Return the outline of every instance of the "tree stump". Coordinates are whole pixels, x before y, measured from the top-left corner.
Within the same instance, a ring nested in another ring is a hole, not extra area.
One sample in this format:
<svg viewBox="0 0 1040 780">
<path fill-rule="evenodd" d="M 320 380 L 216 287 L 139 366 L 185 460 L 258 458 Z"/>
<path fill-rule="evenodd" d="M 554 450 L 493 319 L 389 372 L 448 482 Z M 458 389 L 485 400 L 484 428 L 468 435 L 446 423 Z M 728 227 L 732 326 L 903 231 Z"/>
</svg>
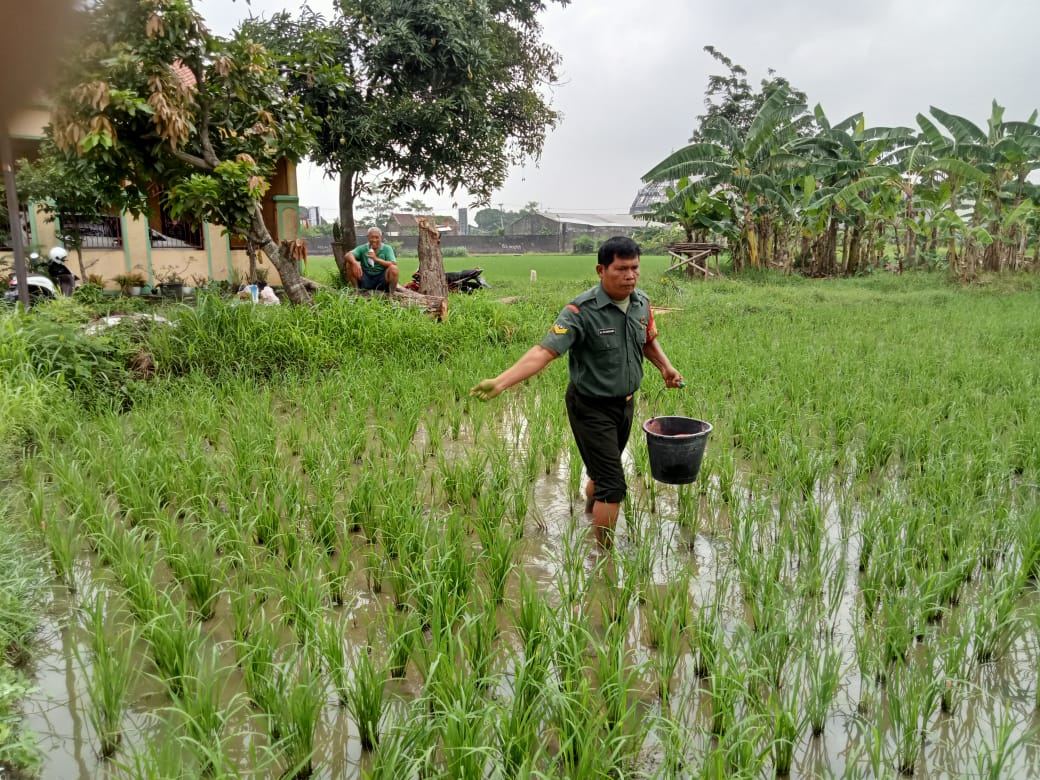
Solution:
<svg viewBox="0 0 1040 780">
<path fill-rule="evenodd" d="M 440 243 L 440 235 L 435 226 L 431 224 L 426 218 L 419 218 L 418 225 L 419 289 L 422 294 L 446 299 L 448 295 L 448 289 Z"/>
</svg>

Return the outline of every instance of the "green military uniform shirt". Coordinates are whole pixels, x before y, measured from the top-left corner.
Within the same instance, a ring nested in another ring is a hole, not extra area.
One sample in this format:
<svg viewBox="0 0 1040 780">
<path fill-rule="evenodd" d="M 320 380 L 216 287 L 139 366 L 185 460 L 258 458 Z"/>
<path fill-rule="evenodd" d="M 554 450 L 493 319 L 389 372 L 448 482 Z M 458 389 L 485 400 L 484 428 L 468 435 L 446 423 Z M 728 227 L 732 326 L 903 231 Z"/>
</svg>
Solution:
<svg viewBox="0 0 1040 780">
<path fill-rule="evenodd" d="M 540 345 L 558 354 L 569 353 L 569 377 L 576 390 L 583 395 L 602 397 L 623 397 L 635 392 L 639 387 L 643 373 L 643 347 L 657 336 L 649 299 L 641 290 L 636 289 L 630 296 L 627 312 L 623 312 L 606 293 L 601 284 L 582 293 L 564 308 Z"/>
</svg>

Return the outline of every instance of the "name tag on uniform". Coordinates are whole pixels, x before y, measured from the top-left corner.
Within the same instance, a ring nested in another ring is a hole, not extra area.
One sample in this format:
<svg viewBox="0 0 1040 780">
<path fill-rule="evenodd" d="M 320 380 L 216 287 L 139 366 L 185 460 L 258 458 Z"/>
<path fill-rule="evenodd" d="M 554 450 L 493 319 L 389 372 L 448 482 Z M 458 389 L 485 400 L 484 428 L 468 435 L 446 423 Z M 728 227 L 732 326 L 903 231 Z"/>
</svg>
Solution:
<svg viewBox="0 0 1040 780">
<path fill-rule="evenodd" d="M 598 331 L 599 335 L 614 335 L 616 331 L 613 327 L 608 329 L 601 329 Z"/>
</svg>

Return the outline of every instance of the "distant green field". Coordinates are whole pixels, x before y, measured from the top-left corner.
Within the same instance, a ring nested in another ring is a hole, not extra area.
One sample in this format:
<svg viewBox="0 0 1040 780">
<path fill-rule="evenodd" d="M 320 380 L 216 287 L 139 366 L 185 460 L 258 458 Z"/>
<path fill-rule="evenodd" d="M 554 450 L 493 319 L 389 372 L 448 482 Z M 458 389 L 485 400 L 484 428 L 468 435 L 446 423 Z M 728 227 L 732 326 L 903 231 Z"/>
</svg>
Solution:
<svg viewBox="0 0 1040 780">
<path fill-rule="evenodd" d="M 559 281 L 595 280 L 596 259 L 594 255 L 536 254 L 519 255 L 474 255 L 458 258 L 444 258 L 445 270 L 452 271 L 480 266 L 483 270 L 485 278 L 494 288 L 498 284 L 530 283 L 531 271 L 536 271 L 539 285 Z M 335 263 L 331 256 L 319 256 L 308 259 L 307 275 L 322 282 L 335 272 Z M 643 256 L 641 264 L 643 278 L 658 279 L 668 266 L 668 258 L 664 256 Z M 398 260 L 402 283 L 407 282 L 418 267 L 418 257 L 403 257 Z"/>
</svg>

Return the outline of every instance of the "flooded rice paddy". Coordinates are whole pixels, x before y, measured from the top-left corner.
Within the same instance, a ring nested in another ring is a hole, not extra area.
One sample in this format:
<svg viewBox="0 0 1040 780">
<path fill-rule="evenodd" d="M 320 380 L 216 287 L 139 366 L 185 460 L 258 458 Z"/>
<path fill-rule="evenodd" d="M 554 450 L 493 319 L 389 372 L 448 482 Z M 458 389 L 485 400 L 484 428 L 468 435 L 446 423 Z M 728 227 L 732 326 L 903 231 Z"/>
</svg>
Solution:
<svg viewBox="0 0 1040 780">
<path fill-rule="evenodd" d="M 175 404 L 130 419 L 112 418 L 26 467 L 56 574 L 33 668 L 39 692 L 25 707 L 46 755 L 43 778 L 218 776 L 427 777 L 888 777 L 901 773 L 924 778 L 1040 776 L 1037 725 L 1039 613 L 1035 591 L 1035 487 L 932 452 L 883 457 L 870 431 L 849 432 L 843 449 L 814 453 L 794 439 L 763 439 L 753 419 L 717 421 L 697 484 L 680 488 L 653 483 L 638 423 L 627 453 L 631 490 L 610 555 L 593 551 L 581 498 L 584 479 L 553 393 L 517 395 L 496 406 L 462 402 L 419 414 L 395 408 L 392 422 L 359 414 L 331 383 L 315 383 L 302 407 L 274 394 L 241 390 L 173 426 Z M 951 504 L 938 501 L 949 480 L 962 480 Z M 124 695 L 105 694 L 124 677 Z M 651 416 L 643 400 L 636 420 Z"/>
</svg>

